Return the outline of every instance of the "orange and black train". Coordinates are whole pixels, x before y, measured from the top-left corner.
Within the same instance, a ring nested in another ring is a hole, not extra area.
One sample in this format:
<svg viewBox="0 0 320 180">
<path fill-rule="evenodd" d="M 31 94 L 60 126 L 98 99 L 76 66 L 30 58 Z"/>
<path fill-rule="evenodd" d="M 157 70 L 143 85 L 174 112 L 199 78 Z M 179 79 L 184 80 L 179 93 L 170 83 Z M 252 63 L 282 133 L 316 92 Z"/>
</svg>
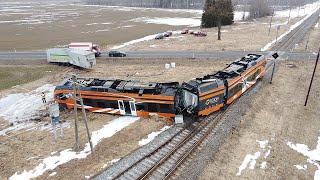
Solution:
<svg viewBox="0 0 320 180">
<path fill-rule="evenodd" d="M 225 108 L 238 98 L 264 76 L 267 61 L 264 55 L 249 54 L 248 55 L 231 63 L 224 69 L 215 73 L 211 74 L 185 82 L 180 85 L 178 82 L 162 83 L 146 83 L 138 81 L 119 80 L 88 78 L 78 78 L 77 80 L 80 85 L 79 90 L 86 109 L 93 112 L 114 114 L 119 115 L 128 115 L 146 117 L 152 115 L 156 115 L 167 118 L 174 119 L 174 118 L 193 119 L 203 116 L 206 116 L 223 108 Z M 71 79 L 66 79 L 61 85 L 56 87 L 54 94 L 59 103 L 61 108 L 66 108 L 70 109 L 74 107 L 74 101 L 72 97 L 73 88 Z"/>
</svg>

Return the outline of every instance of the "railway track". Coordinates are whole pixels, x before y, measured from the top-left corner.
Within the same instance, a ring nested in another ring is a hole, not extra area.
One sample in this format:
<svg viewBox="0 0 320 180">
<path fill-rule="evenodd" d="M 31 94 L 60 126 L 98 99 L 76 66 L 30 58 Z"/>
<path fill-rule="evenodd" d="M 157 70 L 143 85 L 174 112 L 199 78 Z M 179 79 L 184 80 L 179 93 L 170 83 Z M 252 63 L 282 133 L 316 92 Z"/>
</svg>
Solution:
<svg viewBox="0 0 320 180">
<path fill-rule="evenodd" d="M 292 51 L 296 44 L 300 43 L 313 26 L 315 25 L 319 18 L 320 9 L 319 8 L 316 12 L 309 17 L 302 23 L 285 36 L 282 40 L 278 41 L 275 45 L 274 44 L 271 48 L 272 51 Z"/>
<path fill-rule="evenodd" d="M 190 126 L 182 128 L 173 137 L 169 139 L 159 146 L 154 150 L 137 161 L 121 172 L 116 175 L 112 177 L 108 177 L 108 179 L 162 179 L 166 179 L 170 177 L 176 170 L 189 156 L 201 144 L 212 131 L 215 128 L 221 117 L 225 112 L 219 112 L 209 117 L 203 118 L 199 122 L 195 122 Z M 99 179 L 98 175 L 93 178 Z"/>
</svg>

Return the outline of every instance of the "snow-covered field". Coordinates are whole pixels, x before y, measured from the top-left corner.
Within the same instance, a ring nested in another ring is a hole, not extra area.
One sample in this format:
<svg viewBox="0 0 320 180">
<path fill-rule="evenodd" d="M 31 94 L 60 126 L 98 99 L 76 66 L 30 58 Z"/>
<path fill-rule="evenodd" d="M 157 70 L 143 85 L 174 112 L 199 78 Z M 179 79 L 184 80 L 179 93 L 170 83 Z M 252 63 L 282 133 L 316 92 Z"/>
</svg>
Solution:
<svg viewBox="0 0 320 180">
<path fill-rule="evenodd" d="M 297 13 L 297 17 L 300 16 L 305 16 L 303 19 L 291 26 L 289 30 L 281 35 L 276 39 L 275 39 L 262 48 L 261 47 L 261 51 L 266 51 L 273 45 L 278 41 L 279 41 L 282 39 L 292 31 L 300 25 L 307 19 L 315 12 L 319 9 L 320 1 L 319 1 L 312 4 L 308 4 L 302 7 L 308 10 L 300 14 L 297 9 L 292 10 L 291 12 Z M 285 11 L 280 11 L 276 12 L 276 15 L 282 17 L 280 16 L 289 17 L 289 15 L 290 11 L 284 10 Z M 292 17 L 291 14 L 290 17 Z"/>
<path fill-rule="evenodd" d="M 316 2 L 313 2 L 315 3 L 305 5 L 300 7 L 295 8 L 290 10 L 290 9 L 280 11 L 276 11 L 275 14 L 276 17 L 288 17 L 290 16 L 292 18 L 301 17 L 307 15 L 308 15 L 318 7 L 319 7 L 320 3 L 320 1 Z"/>
</svg>

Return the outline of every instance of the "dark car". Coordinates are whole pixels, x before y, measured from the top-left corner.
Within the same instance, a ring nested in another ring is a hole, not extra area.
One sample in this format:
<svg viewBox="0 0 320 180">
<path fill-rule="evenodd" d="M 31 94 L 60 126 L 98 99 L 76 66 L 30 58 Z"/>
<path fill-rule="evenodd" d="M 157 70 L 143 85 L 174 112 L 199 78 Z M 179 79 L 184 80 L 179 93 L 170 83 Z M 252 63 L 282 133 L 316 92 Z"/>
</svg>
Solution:
<svg viewBox="0 0 320 180">
<path fill-rule="evenodd" d="M 126 57 L 127 56 L 126 53 L 120 51 L 116 51 L 114 50 L 109 52 L 109 57 Z"/>
<path fill-rule="evenodd" d="M 172 31 L 168 31 L 163 33 L 164 37 L 169 37 L 173 35 L 173 32 Z"/>
<path fill-rule="evenodd" d="M 157 40 L 165 38 L 164 37 L 164 35 L 162 34 L 158 34 L 155 38 Z"/>
<path fill-rule="evenodd" d="M 199 31 L 200 32 L 194 32 L 194 35 L 198 37 L 203 37 L 207 36 L 207 33 Z"/>
<path fill-rule="evenodd" d="M 189 29 L 183 29 L 181 32 L 181 34 L 188 34 L 189 33 Z"/>
</svg>

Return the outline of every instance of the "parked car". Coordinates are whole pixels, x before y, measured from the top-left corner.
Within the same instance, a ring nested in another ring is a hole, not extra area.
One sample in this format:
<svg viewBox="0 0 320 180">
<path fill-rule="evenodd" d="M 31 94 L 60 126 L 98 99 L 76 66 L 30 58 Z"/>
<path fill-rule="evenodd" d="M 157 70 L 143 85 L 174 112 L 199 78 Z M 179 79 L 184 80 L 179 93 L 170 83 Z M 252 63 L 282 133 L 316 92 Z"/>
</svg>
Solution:
<svg viewBox="0 0 320 180">
<path fill-rule="evenodd" d="M 109 57 L 126 57 L 127 56 L 125 52 L 123 52 L 114 50 L 109 52 Z"/>
<path fill-rule="evenodd" d="M 189 34 L 194 34 L 194 31 L 193 30 L 189 30 Z"/>
<path fill-rule="evenodd" d="M 172 36 L 173 32 L 171 31 L 166 31 L 168 32 L 164 32 L 163 35 L 164 37 L 168 37 Z"/>
<path fill-rule="evenodd" d="M 158 34 L 155 38 L 157 40 L 165 38 L 164 37 L 164 35 L 162 34 Z"/>
<path fill-rule="evenodd" d="M 189 33 L 189 29 L 183 29 L 181 32 L 181 34 L 188 34 Z"/>
<path fill-rule="evenodd" d="M 198 37 L 203 37 L 207 36 L 207 33 L 199 31 L 198 32 L 194 32 L 194 35 Z"/>
</svg>

